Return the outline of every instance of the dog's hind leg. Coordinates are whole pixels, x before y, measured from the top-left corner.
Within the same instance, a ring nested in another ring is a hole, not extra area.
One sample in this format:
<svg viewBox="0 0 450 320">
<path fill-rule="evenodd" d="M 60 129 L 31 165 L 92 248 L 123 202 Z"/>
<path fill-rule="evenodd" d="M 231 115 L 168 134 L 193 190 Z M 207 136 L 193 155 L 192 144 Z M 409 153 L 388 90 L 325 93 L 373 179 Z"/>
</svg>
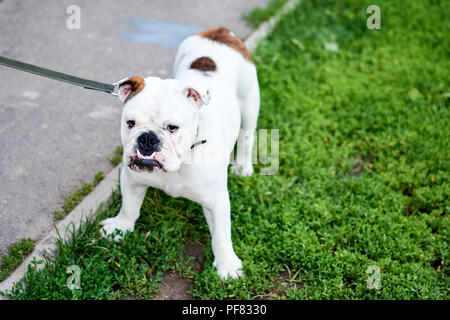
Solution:
<svg viewBox="0 0 450 320">
<path fill-rule="evenodd" d="M 259 87 L 255 69 L 255 71 L 252 75 L 251 82 L 249 90 L 245 92 L 238 92 L 238 98 L 241 114 L 241 121 L 240 132 L 237 141 L 237 150 L 235 159 L 232 159 L 233 164 L 231 169 L 232 173 L 244 176 L 251 176 L 253 172 L 253 161 L 252 156 L 255 137 L 255 131 L 257 126 L 257 122 L 259 111 L 260 101 Z"/>
</svg>

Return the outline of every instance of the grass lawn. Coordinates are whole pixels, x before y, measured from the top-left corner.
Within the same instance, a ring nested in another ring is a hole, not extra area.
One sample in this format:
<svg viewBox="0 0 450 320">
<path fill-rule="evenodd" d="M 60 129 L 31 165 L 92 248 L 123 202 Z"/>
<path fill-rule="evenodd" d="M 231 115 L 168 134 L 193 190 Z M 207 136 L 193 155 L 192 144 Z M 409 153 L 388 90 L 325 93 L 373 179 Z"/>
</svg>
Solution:
<svg viewBox="0 0 450 320">
<path fill-rule="evenodd" d="M 102 209 L 97 220 L 89 222 L 71 244 L 60 244 L 60 255 L 40 272 L 30 269 L 25 278 L 26 289 L 18 287 L 10 294 L 17 299 L 81 299 L 150 298 L 157 291 L 164 272 L 173 271 L 192 281 L 191 296 L 206 299 L 240 298 L 325 299 L 449 299 L 449 185 L 449 126 L 449 31 L 450 21 L 446 1 L 376 1 L 381 9 L 381 30 L 367 30 L 365 9 L 374 1 L 305 1 L 282 20 L 273 33 L 254 53 L 261 86 L 262 101 L 259 127 L 280 129 L 280 171 L 272 176 L 255 175 L 249 178 L 230 176 L 229 183 L 232 212 L 232 234 L 236 253 L 243 259 L 245 278 L 223 282 L 218 277 L 212 263 L 213 259 L 208 230 L 199 205 L 180 198 L 174 199 L 157 190 L 149 189 L 134 233 L 128 234 L 124 241 L 117 244 L 98 238 L 98 220 L 117 214 L 120 207 L 120 195 L 113 196 L 109 207 Z M 205 244 L 204 269 L 199 271 L 182 259 L 185 245 L 192 242 Z M 81 290 L 68 290 L 66 268 L 77 264 L 81 269 Z M 369 289 L 365 283 L 371 275 L 365 271 L 372 265 L 380 267 L 380 289 Z"/>
</svg>

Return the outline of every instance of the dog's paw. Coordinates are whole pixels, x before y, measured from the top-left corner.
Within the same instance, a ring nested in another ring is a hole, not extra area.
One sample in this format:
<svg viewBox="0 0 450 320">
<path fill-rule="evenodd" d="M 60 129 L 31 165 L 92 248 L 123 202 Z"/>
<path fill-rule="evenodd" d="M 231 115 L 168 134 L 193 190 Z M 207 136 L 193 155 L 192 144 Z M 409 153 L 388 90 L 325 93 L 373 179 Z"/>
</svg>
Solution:
<svg viewBox="0 0 450 320">
<path fill-rule="evenodd" d="M 242 164 L 244 165 L 237 164 L 233 164 L 231 168 L 232 175 L 233 174 L 243 176 L 250 176 L 254 173 L 253 166 L 250 162 L 250 164 Z"/>
<path fill-rule="evenodd" d="M 236 256 L 232 258 L 224 261 L 225 262 L 220 262 L 214 261 L 213 265 L 216 267 L 219 277 L 223 280 L 225 280 L 229 278 L 234 279 L 238 278 L 242 276 L 243 276 L 242 264 L 240 259 Z"/>
<path fill-rule="evenodd" d="M 100 235 L 104 238 L 112 240 L 116 242 L 122 240 L 126 232 L 132 232 L 134 229 L 134 223 L 131 223 L 127 220 L 121 219 L 117 217 L 109 218 L 99 222 L 102 227 L 100 230 Z M 119 229 L 119 233 L 115 232 Z"/>
</svg>

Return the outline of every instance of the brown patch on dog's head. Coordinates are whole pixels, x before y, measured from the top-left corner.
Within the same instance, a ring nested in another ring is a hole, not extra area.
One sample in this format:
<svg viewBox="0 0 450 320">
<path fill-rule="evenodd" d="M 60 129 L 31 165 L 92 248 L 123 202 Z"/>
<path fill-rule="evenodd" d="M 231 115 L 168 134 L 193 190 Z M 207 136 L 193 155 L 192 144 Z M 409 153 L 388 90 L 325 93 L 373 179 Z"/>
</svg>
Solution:
<svg viewBox="0 0 450 320">
<path fill-rule="evenodd" d="M 191 69 L 199 70 L 200 71 L 212 71 L 212 72 L 216 71 L 216 65 L 214 61 L 211 58 L 207 57 L 200 57 L 192 62 L 190 66 Z"/>
<path fill-rule="evenodd" d="M 196 35 L 215 41 L 222 43 L 228 46 L 242 54 L 249 62 L 253 62 L 250 53 L 245 45 L 240 38 L 234 35 L 228 30 L 222 27 L 218 27 L 202 32 L 197 33 Z"/>
<path fill-rule="evenodd" d="M 120 99 L 124 104 L 126 103 L 133 97 L 145 88 L 145 79 L 140 76 L 134 76 L 130 78 L 121 83 L 119 86 L 118 94 Z"/>
</svg>

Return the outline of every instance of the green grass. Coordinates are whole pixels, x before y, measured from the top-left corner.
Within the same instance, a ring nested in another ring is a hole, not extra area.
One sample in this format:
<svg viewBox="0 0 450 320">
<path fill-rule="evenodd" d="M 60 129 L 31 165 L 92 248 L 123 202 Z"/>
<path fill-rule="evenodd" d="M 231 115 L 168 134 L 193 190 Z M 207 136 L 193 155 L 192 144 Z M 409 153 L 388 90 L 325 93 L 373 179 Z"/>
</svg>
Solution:
<svg viewBox="0 0 450 320">
<path fill-rule="evenodd" d="M 92 183 L 83 183 L 79 189 L 72 193 L 66 196 L 66 198 L 60 210 L 54 210 L 54 216 L 56 220 L 61 220 L 77 206 L 84 198 L 86 196 L 104 179 L 104 173 L 101 171 L 96 174 Z"/>
<path fill-rule="evenodd" d="M 248 26 L 252 28 L 257 28 L 260 24 L 269 19 L 276 14 L 281 7 L 288 1 L 286 0 L 270 0 L 266 7 L 262 8 L 255 8 L 248 13 L 244 13 L 243 16 Z"/>
<path fill-rule="evenodd" d="M 280 132 L 280 171 L 272 176 L 255 175 L 248 178 L 229 176 L 232 217 L 232 233 L 236 253 L 243 259 L 245 278 L 223 283 L 215 272 L 208 231 L 199 205 L 182 199 L 174 199 L 157 190 L 149 189 L 135 231 L 118 244 L 98 238 L 98 220 L 116 214 L 120 208 L 120 195 L 114 195 L 110 205 L 101 211 L 99 217 L 86 225 L 72 243 L 60 246 L 60 253 L 55 261 L 49 261 L 42 273 L 30 269 L 25 278 L 26 288 L 17 287 L 9 294 L 18 299 L 117 299 L 129 296 L 148 298 L 157 291 L 162 275 L 170 269 L 194 281 L 190 294 L 201 299 L 251 299 L 259 297 L 290 299 L 449 299 L 449 163 L 449 40 L 447 35 L 450 21 L 446 4 L 438 1 L 416 1 L 405 4 L 399 1 L 378 1 L 382 18 L 382 30 L 368 30 L 365 26 L 367 1 L 304 1 L 296 10 L 284 17 L 271 36 L 261 44 L 253 56 L 259 72 L 262 101 L 259 128 L 278 128 Z M 183 262 L 183 249 L 187 242 L 206 243 L 203 272 L 195 271 L 191 263 Z M 71 292 L 66 286 L 66 268 L 73 263 L 81 267 L 81 290 Z M 367 289 L 367 267 L 375 265 L 381 269 L 381 289 Z M 326 50 L 325 44 L 338 43 L 338 52 Z M 288 275 L 284 284 L 277 286 L 281 274 Z"/>
<path fill-rule="evenodd" d="M 0 256 L 0 282 L 6 279 L 25 258 L 29 254 L 33 251 L 35 245 L 35 241 L 27 238 L 12 244 L 8 247 L 8 254 L 4 256 Z"/>
<path fill-rule="evenodd" d="M 121 146 L 117 146 L 115 150 L 115 154 L 107 159 L 111 162 L 111 164 L 115 165 L 115 166 L 119 164 L 122 158 L 123 147 Z"/>
</svg>

